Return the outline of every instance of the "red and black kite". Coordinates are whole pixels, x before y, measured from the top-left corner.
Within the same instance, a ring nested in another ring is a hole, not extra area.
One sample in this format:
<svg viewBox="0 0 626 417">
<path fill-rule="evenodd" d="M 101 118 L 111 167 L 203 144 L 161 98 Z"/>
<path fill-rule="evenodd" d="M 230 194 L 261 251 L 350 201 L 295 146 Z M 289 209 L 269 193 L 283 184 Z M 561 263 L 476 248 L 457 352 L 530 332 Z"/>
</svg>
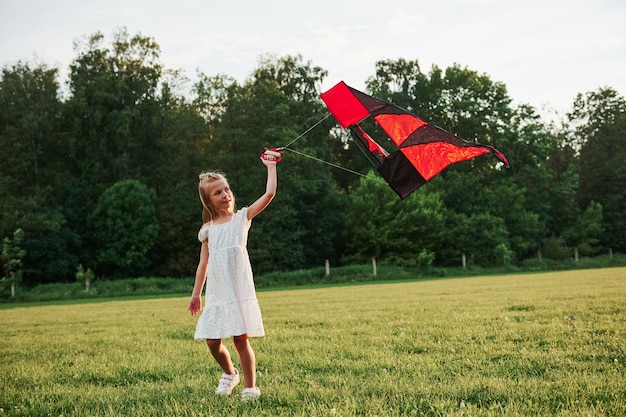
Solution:
<svg viewBox="0 0 626 417">
<path fill-rule="evenodd" d="M 490 145 L 483 145 L 465 141 L 442 129 L 424 121 L 399 106 L 372 97 L 348 86 L 342 81 L 320 96 L 339 124 L 350 131 L 380 163 L 378 171 L 396 193 L 403 199 L 450 165 L 459 162 L 469 160 L 484 154 L 491 153 L 508 167 L 508 162 L 503 154 Z M 358 124 L 371 115 L 378 125 L 399 149 L 390 154 L 371 138 Z"/>
</svg>

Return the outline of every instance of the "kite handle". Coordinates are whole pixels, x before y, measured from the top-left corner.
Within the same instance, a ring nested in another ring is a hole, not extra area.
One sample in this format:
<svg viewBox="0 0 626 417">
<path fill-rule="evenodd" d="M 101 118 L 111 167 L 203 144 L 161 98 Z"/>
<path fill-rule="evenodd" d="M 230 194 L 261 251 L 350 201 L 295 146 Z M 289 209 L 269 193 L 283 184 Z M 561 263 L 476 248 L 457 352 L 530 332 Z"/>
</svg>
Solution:
<svg viewBox="0 0 626 417">
<path fill-rule="evenodd" d="M 271 149 L 267 148 L 263 148 L 265 149 L 262 155 L 261 156 L 262 158 L 267 160 L 268 158 L 266 157 L 270 156 L 274 157 L 276 162 L 277 163 L 282 161 L 282 156 L 285 152 L 281 150 L 283 148 L 273 148 Z"/>
</svg>

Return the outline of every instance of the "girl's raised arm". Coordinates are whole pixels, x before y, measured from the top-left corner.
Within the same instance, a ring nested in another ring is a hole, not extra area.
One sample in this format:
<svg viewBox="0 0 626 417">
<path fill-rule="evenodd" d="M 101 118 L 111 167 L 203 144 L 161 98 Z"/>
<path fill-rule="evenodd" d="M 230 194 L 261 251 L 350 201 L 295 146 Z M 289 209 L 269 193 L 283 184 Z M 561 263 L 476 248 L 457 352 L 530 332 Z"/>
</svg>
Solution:
<svg viewBox="0 0 626 417">
<path fill-rule="evenodd" d="M 273 158 L 262 157 L 261 158 L 263 163 L 267 168 L 267 180 L 265 193 L 252 204 L 248 207 L 247 214 L 248 219 L 252 219 L 266 208 L 275 196 L 277 188 L 277 176 L 276 167 L 277 161 Z"/>
</svg>

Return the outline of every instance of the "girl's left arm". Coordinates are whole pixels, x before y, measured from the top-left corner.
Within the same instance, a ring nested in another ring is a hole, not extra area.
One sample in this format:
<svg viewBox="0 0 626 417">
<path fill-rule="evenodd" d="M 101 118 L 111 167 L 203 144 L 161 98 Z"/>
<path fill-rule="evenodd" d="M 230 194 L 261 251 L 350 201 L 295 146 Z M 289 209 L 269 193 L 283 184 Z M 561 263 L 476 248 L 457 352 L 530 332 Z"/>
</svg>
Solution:
<svg viewBox="0 0 626 417">
<path fill-rule="evenodd" d="M 269 160 L 262 157 L 261 159 L 263 163 L 267 168 L 267 180 L 265 193 L 252 204 L 248 207 L 247 214 L 248 219 L 252 219 L 266 208 L 275 196 L 277 188 L 277 175 L 276 166 L 277 162 L 274 160 Z"/>
</svg>

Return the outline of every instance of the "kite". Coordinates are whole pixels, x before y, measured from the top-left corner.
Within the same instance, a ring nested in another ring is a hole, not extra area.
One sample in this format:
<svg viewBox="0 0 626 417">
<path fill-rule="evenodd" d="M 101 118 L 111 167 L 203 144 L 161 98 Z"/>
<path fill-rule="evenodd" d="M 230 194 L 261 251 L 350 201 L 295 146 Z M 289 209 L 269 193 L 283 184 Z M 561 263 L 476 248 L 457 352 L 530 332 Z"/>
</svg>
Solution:
<svg viewBox="0 0 626 417">
<path fill-rule="evenodd" d="M 342 127 L 349 130 L 380 163 L 377 170 L 399 197 L 403 199 L 452 164 L 473 159 L 481 155 L 491 153 L 508 168 L 509 164 L 505 156 L 492 146 L 469 142 L 421 119 L 404 109 L 391 103 L 370 96 L 347 85 L 342 81 L 320 95 L 333 116 Z M 358 124 L 370 116 L 398 148 L 395 152 L 389 153 L 371 138 Z"/>
</svg>

